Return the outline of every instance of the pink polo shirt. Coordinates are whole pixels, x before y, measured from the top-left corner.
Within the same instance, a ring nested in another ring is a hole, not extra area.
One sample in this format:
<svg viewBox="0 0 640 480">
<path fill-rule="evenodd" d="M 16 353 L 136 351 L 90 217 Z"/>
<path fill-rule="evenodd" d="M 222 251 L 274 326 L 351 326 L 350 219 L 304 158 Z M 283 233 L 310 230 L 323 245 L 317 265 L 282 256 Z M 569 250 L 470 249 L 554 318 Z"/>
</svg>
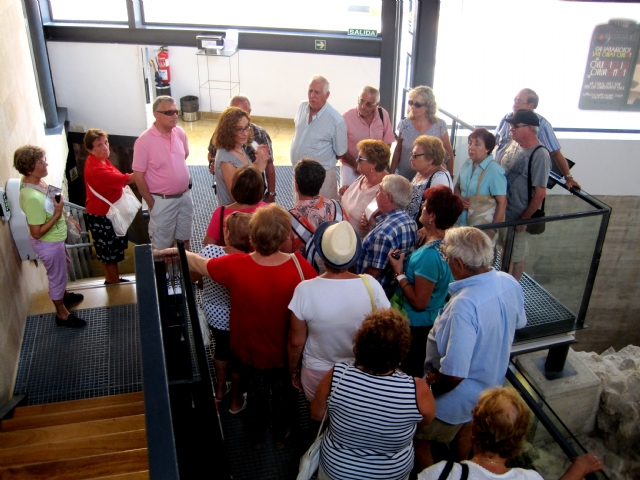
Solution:
<svg viewBox="0 0 640 480">
<path fill-rule="evenodd" d="M 174 127 L 171 132 L 171 140 L 167 139 L 159 132 L 154 124 L 137 139 L 134 145 L 133 168 L 134 172 L 144 172 L 144 177 L 151 193 L 170 195 L 181 193 L 188 189 L 189 174 L 185 159 L 189 154 L 189 150 L 187 137 L 183 129 L 179 127 Z"/>
</svg>

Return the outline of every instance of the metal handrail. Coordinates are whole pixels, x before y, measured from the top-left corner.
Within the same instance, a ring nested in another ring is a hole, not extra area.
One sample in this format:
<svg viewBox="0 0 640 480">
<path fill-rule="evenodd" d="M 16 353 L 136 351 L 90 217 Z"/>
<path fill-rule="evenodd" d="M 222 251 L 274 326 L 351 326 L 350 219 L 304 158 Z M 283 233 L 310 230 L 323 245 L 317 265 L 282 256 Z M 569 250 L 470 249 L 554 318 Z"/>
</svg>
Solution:
<svg viewBox="0 0 640 480">
<path fill-rule="evenodd" d="M 70 282 L 86 278 L 94 277 L 94 273 L 91 258 L 93 245 L 87 228 L 86 215 L 86 208 L 82 206 L 69 202 L 65 202 L 65 209 L 70 212 L 71 217 L 77 221 L 81 227 L 81 243 L 73 245 L 66 245 L 67 250 L 71 259 L 71 263 L 68 274 Z"/>
</svg>

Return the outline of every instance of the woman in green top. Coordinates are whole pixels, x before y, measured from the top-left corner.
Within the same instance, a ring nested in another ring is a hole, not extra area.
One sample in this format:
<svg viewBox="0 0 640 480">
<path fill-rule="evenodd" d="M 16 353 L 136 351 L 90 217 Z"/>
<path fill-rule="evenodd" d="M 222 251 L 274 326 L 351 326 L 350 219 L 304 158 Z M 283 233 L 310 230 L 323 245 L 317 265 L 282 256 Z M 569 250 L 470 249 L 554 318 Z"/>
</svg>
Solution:
<svg viewBox="0 0 640 480">
<path fill-rule="evenodd" d="M 409 353 L 401 365 L 402 370 L 410 376 L 423 378 L 427 338 L 440 309 L 444 306 L 449 284 L 454 280 L 445 258 L 443 240 L 446 230 L 453 226 L 463 209 L 462 201 L 446 186 L 440 185 L 425 191 L 425 199 L 421 212 L 420 221 L 424 227 L 419 230 L 419 239 L 426 240 L 424 245 L 412 253 L 405 265 L 403 252 L 396 251 L 389 254 L 389 259 L 399 284 L 391 304 L 406 313 L 409 319 L 412 336 L 412 341 Z M 392 256 L 395 252 L 400 254 L 397 259 Z"/>
<path fill-rule="evenodd" d="M 16 150 L 14 154 L 14 168 L 23 175 L 20 193 L 20 206 L 26 216 L 29 227 L 31 245 L 44 265 L 46 270 L 49 282 L 49 295 L 56 308 L 56 324 L 60 326 L 75 327 L 83 327 L 86 322 L 67 310 L 70 306 L 81 301 L 84 296 L 66 291 L 70 258 L 65 247 L 65 240 L 67 236 L 67 228 L 63 212 L 64 201 L 47 196 L 48 186 L 42 179 L 48 175 L 45 151 L 40 147 L 28 145 Z"/>
</svg>

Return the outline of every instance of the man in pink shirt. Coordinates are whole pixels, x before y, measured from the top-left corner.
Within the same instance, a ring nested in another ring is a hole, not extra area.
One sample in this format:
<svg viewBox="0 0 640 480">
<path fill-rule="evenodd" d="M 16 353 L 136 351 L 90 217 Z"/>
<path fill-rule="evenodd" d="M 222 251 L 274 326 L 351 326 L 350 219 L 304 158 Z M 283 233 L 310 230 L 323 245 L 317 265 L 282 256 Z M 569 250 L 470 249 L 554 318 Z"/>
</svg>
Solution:
<svg viewBox="0 0 640 480">
<path fill-rule="evenodd" d="M 175 239 L 184 241 L 188 250 L 193 224 L 193 203 L 190 188 L 190 175 L 185 161 L 189 154 L 188 140 L 183 129 L 177 126 L 179 112 L 175 100 L 168 96 L 158 96 L 153 104 L 154 124 L 137 139 L 134 145 L 133 172 L 138 189 L 148 205 L 150 214 L 149 233 L 154 248 L 163 249 L 171 247 Z"/>
<path fill-rule="evenodd" d="M 355 181 L 359 175 L 356 171 L 358 154 L 357 145 L 361 140 L 368 139 L 381 140 L 389 146 L 394 142 L 395 138 L 388 111 L 379 106 L 379 90 L 371 86 L 364 86 L 359 96 L 357 107 L 344 113 L 343 118 L 347 126 L 348 148 L 347 153 L 341 158 L 340 177 L 340 186 L 349 185 Z"/>
</svg>

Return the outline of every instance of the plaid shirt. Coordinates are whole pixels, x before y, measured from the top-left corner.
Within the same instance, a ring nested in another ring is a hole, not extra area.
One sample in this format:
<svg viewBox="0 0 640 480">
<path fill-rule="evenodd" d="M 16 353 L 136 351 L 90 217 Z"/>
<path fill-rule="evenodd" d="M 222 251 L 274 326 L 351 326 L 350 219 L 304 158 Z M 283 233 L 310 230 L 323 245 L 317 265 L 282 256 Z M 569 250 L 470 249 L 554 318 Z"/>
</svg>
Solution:
<svg viewBox="0 0 640 480">
<path fill-rule="evenodd" d="M 383 270 L 389 265 L 388 254 L 394 250 L 400 250 L 407 254 L 414 250 L 417 243 L 417 223 L 402 209 L 396 209 L 390 212 L 378 216 L 376 225 L 362 241 L 362 251 L 357 266 L 358 273 L 363 273 L 367 266 Z M 385 288 L 391 283 L 392 275 L 384 271 L 379 283 Z"/>
<path fill-rule="evenodd" d="M 270 158 L 268 163 L 273 163 L 273 152 L 271 139 L 267 132 L 262 128 L 255 124 L 251 123 L 252 134 L 244 147 L 244 151 L 253 164 L 256 161 L 255 152 L 250 143 L 255 140 L 260 145 L 267 145 L 269 150 Z M 211 158 L 215 158 L 217 149 L 213 146 L 213 137 L 212 135 L 208 149 Z"/>
</svg>

